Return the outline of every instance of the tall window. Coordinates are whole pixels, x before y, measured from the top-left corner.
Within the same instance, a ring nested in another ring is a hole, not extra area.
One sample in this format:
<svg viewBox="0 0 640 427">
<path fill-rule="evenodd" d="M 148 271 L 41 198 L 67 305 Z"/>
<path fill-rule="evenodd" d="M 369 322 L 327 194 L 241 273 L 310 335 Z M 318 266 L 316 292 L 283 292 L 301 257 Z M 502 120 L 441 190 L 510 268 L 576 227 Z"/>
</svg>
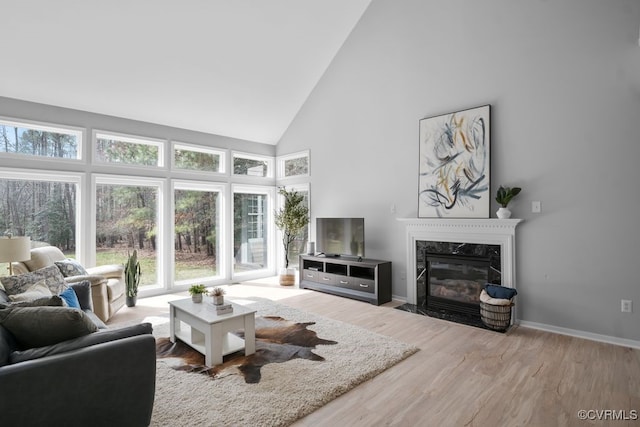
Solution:
<svg viewBox="0 0 640 427">
<path fill-rule="evenodd" d="M 221 225 L 223 187 L 219 185 L 183 181 L 174 183 L 174 278 L 176 282 L 183 282 L 187 283 L 221 276 L 223 267 L 222 256 L 224 252 L 221 247 L 224 242 L 223 235 L 224 229 Z"/>
<path fill-rule="evenodd" d="M 299 263 L 299 255 L 306 253 L 306 248 L 309 237 L 309 225 L 307 225 L 296 237 L 289 247 L 288 256 L 290 267 L 297 267 Z M 309 192 L 309 185 L 307 184 L 298 185 L 289 187 L 290 190 L 294 190 L 304 196 L 303 203 L 308 207 L 310 207 Z M 283 202 L 283 199 L 281 195 L 278 201 L 281 206 Z M 284 252 L 284 248 L 280 248 L 281 255 Z M 284 265 L 283 263 L 279 263 L 279 265 Z"/>
<path fill-rule="evenodd" d="M 160 238 L 159 216 L 160 194 L 161 187 L 158 181 L 137 177 L 134 185 L 131 178 L 99 176 L 96 180 L 95 188 L 96 230 L 96 264 L 122 264 L 133 250 L 137 250 L 142 271 L 140 287 L 157 284 L 159 280 L 158 273 L 159 258 L 158 253 Z"/>
<path fill-rule="evenodd" d="M 29 123 L 0 119 L 0 153 L 16 154 L 21 155 L 65 159 L 81 159 L 82 138 L 83 132 L 77 129 L 56 127 L 48 125 Z"/>
<path fill-rule="evenodd" d="M 0 234 L 9 233 L 16 236 L 29 236 L 34 245 L 51 245 L 59 247 L 70 257 L 74 257 L 77 249 L 76 244 L 78 190 L 81 179 L 79 175 L 68 175 L 44 173 L 40 172 L 36 173 L 18 172 L 7 170 L 0 170 L 0 201 Z M 37 175 L 37 180 L 31 179 Z"/>
<path fill-rule="evenodd" d="M 234 214 L 234 252 L 234 273 L 240 273 L 265 269 L 269 264 L 269 257 L 273 255 L 269 253 L 271 229 L 270 223 L 271 219 L 269 201 L 272 197 L 273 189 L 266 189 L 262 187 L 239 186 L 234 188 Z"/>
</svg>

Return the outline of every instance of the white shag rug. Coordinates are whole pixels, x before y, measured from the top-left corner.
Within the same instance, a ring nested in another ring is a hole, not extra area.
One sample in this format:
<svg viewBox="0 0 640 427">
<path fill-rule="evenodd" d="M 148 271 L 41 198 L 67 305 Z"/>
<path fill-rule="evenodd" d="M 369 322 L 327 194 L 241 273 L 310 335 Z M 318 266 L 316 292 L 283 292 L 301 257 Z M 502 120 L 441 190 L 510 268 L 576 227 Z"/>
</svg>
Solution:
<svg viewBox="0 0 640 427">
<path fill-rule="evenodd" d="M 417 348 L 355 326 L 301 311 L 263 299 L 247 300 L 233 299 L 237 304 L 250 305 L 258 310 L 256 316 L 277 316 L 296 322 L 316 322 L 307 328 L 316 332 L 319 338 L 336 341 L 336 345 L 318 345 L 312 352 L 325 358 L 325 362 L 302 359 L 295 359 L 280 363 L 272 363 L 262 367 L 260 383 L 248 384 L 240 373 L 213 378 L 206 375 L 173 370 L 167 361 L 157 359 L 156 393 L 151 426 L 285 426 L 289 425 L 363 382 L 373 377 L 416 352 Z M 157 337 L 167 337 L 169 333 L 169 323 L 159 323 L 156 317 L 153 334 Z"/>
</svg>

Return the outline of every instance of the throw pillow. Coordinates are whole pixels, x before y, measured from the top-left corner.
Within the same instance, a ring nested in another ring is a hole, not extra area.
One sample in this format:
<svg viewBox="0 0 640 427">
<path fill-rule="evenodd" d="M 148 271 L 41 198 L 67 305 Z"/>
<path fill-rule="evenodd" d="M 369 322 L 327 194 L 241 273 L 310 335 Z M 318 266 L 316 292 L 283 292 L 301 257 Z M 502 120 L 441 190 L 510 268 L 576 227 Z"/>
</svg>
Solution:
<svg viewBox="0 0 640 427">
<path fill-rule="evenodd" d="M 27 288 L 23 293 L 13 294 L 8 296 L 11 302 L 26 302 L 35 300 L 40 298 L 53 296 L 51 292 L 46 284 L 45 280 L 41 280 Z"/>
<path fill-rule="evenodd" d="M 88 280 L 83 280 L 79 282 L 69 284 L 69 287 L 73 289 L 78 299 L 79 305 L 82 310 L 93 310 L 92 296 L 91 287 L 91 282 Z"/>
<path fill-rule="evenodd" d="M 56 261 L 55 264 L 59 269 L 64 277 L 67 277 L 83 275 L 88 275 L 88 272 L 86 270 L 77 260 L 68 258 L 62 261 Z"/>
<path fill-rule="evenodd" d="M 65 307 L 11 307 L 0 309 L 0 322 L 15 338 L 18 344 L 24 349 L 50 345 L 89 334 L 98 331 L 96 326 L 81 310 Z"/>
<path fill-rule="evenodd" d="M 493 298 L 504 299 L 512 299 L 518 293 L 515 289 L 498 285 L 488 283 L 485 285 L 485 289 L 488 295 Z"/>
<path fill-rule="evenodd" d="M 56 295 L 51 295 L 53 296 L 40 298 L 34 300 L 28 301 L 5 303 L 0 302 L 0 306 L 23 307 L 51 306 L 56 306 L 61 307 L 65 306 L 65 302 L 60 296 Z"/>
<path fill-rule="evenodd" d="M 66 302 L 67 307 L 76 308 L 81 309 L 80 304 L 77 296 L 73 288 L 68 288 L 58 295 Z"/>
<path fill-rule="evenodd" d="M 64 281 L 64 277 L 56 265 L 52 265 L 27 273 L 13 276 L 1 277 L 0 281 L 3 285 L 8 295 L 13 295 L 22 293 L 28 288 L 41 280 L 45 280 L 46 285 L 48 286 L 52 294 L 56 295 L 63 291 L 67 287 Z"/>
</svg>

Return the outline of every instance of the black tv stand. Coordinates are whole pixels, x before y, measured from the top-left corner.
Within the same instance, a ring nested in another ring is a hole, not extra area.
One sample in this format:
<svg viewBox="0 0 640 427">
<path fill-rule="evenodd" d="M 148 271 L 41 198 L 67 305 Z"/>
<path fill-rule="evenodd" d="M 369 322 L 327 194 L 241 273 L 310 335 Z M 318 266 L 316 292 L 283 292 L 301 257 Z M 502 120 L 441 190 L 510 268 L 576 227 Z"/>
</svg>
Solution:
<svg viewBox="0 0 640 427">
<path fill-rule="evenodd" d="M 324 255 L 313 256 L 309 255 L 300 255 L 300 288 L 314 290 L 368 302 L 377 305 L 383 304 L 391 301 L 392 275 L 391 262 L 371 259 L 342 257 L 328 257 Z"/>
</svg>

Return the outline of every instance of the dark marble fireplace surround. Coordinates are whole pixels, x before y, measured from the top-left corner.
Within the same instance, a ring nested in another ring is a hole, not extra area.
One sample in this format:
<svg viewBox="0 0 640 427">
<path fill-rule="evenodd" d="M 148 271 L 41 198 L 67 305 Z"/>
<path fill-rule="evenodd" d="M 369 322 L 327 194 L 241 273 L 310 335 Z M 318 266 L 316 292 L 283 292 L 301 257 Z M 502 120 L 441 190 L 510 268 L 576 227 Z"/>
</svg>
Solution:
<svg viewBox="0 0 640 427">
<path fill-rule="evenodd" d="M 485 283 L 501 284 L 501 270 L 500 245 L 454 242 L 423 241 L 416 242 L 416 288 L 417 304 L 405 304 L 399 308 L 407 311 L 480 327 L 484 327 L 480 319 L 479 294 Z"/>
<path fill-rule="evenodd" d="M 479 293 L 486 282 L 515 288 L 515 228 L 523 220 L 517 219 L 500 220 L 496 219 L 447 219 L 399 218 L 398 220 L 405 223 L 407 242 L 407 303 L 396 308 L 403 310 L 488 329 L 480 320 Z"/>
</svg>

